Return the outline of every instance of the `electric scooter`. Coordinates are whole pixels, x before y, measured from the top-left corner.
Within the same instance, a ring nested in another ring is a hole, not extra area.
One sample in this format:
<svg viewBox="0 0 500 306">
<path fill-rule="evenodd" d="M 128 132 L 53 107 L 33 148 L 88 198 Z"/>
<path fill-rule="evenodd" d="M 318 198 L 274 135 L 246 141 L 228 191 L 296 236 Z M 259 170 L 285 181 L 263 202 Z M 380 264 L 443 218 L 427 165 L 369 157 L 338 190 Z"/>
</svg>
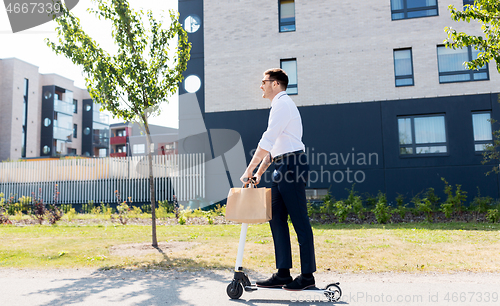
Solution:
<svg viewBox="0 0 500 306">
<path fill-rule="evenodd" d="M 238 299 L 243 295 L 243 291 L 250 292 L 261 290 L 285 290 L 282 288 L 272 288 L 258 287 L 254 284 L 251 283 L 247 275 L 243 271 L 242 264 L 244 247 L 246 240 L 246 236 L 248 227 L 248 223 L 242 223 L 236 263 L 234 277 L 230 284 L 227 287 L 226 292 L 231 299 Z M 342 291 L 339 285 L 339 282 L 329 284 L 324 288 L 312 287 L 302 290 L 308 292 L 313 291 L 318 292 L 322 292 L 330 302 L 335 302 L 339 301 L 342 295 Z"/>
</svg>

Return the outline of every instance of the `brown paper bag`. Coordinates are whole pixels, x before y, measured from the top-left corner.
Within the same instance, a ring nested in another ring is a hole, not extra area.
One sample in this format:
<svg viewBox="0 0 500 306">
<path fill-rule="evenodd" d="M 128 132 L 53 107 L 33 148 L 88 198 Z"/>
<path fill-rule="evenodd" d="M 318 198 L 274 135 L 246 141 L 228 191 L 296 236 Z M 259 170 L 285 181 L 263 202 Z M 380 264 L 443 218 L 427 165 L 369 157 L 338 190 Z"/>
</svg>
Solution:
<svg viewBox="0 0 500 306">
<path fill-rule="evenodd" d="M 272 219 L 271 188 L 231 188 L 228 195 L 226 209 L 226 220 L 243 223 L 261 223 L 266 222 Z"/>
</svg>

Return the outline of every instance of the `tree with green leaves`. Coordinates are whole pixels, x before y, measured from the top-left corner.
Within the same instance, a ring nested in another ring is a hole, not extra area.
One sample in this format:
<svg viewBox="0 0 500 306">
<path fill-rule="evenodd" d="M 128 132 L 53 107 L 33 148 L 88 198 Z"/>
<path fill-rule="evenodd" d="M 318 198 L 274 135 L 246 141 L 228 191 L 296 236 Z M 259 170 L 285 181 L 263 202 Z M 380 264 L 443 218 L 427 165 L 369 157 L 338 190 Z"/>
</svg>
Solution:
<svg viewBox="0 0 500 306">
<path fill-rule="evenodd" d="M 150 117 L 159 114 L 160 104 L 177 91 L 178 85 L 183 79 L 182 73 L 186 70 L 190 55 L 191 45 L 188 41 L 187 34 L 179 22 L 177 13 L 170 11 L 170 25 L 165 28 L 161 20 L 156 19 L 150 10 L 146 12 L 132 10 L 127 0 L 91 0 L 98 7 L 87 9 L 89 13 L 93 14 L 100 20 L 110 21 L 112 25 L 111 35 L 118 50 L 112 53 L 103 49 L 83 29 L 78 18 L 63 6 L 61 15 L 55 19 L 57 25 L 56 30 L 58 37 L 57 41 L 46 40 L 47 44 L 54 52 L 70 59 L 73 63 L 82 67 L 88 91 L 93 100 L 112 113 L 113 117 L 117 117 L 126 121 L 134 121 L 140 123 L 146 135 L 147 143 L 152 220 L 152 246 L 157 246 L 155 209 L 156 205 L 152 165 L 151 145 L 152 141 L 148 121 Z M 177 44 L 171 49 L 169 43 L 174 42 L 177 37 Z"/>
<path fill-rule="evenodd" d="M 444 41 L 445 46 L 453 49 L 471 46 L 476 50 L 480 51 L 477 58 L 465 63 L 466 69 L 477 69 L 483 66 L 495 59 L 497 71 L 500 72 L 500 0 L 476 0 L 473 5 L 466 5 L 463 10 L 455 8 L 452 4 L 449 7 L 452 19 L 457 22 L 464 21 L 468 23 L 472 20 L 476 21 L 480 24 L 483 35 L 470 35 L 463 32 L 459 32 L 451 27 L 444 27 L 448 37 Z M 497 161 L 492 170 L 487 173 L 495 172 L 499 172 L 498 160 L 500 160 L 500 153 L 497 148 L 500 148 L 500 131 L 498 130 L 493 132 L 493 144 L 487 146 L 483 156 L 483 164 L 493 161 Z M 496 121 L 491 119 L 492 123 Z"/>
<path fill-rule="evenodd" d="M 445 46 L 453 49 L 471 46 L 480 52 L 477 58 L 465 64 L 468 69 L 477 69 L 494 59 L 497 64 L 497 71 L 500 71 L 500 0 L 476 0 L 473 5 L 465 5 L 464 10 L 455 8 L 452 4 L 449 7 L 453 21 L 465 21 L 468 23 L 472 20 L 476 21 L 481 25 L 481 29 L 484 35 L 469 35 L 463 32 L 458 32 L 450 26 L 444 29 L 448 36 L 444 41 Z"/>
</svg>

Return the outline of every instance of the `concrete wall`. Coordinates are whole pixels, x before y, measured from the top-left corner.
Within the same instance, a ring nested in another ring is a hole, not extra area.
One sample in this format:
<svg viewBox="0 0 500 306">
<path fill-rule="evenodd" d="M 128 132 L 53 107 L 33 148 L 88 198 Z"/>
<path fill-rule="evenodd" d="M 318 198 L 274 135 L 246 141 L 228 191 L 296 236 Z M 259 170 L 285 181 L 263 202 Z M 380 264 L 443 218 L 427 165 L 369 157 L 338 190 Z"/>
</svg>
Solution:
<svg viewBox="0 0 500 306">
<path fill-rule="evenodd" d="M 404 99 L 496 92 L 500 85 L 500 76 L 496 71 L 494 63 L 490 66 L 490 81 L 439 84 L 436 45 L 441 45 L 446 37 L 443 29 L 447 26 L 469 33 L 481 33 L 478 23 L 458 23 L 451 20 L 447 7 L 450 3 L 459 8 L 464 4 L 461 0 L 438 1 L 439 16 L 392 21 L 391 16 L 390 0 L 366 0 L 362 2 L 317 0 L 313 1 L 295 0 L 296 32 L 279 33 L 278 1 L 258 0 L 252 1 L 204 0 L 205 110 L 211 112 L 269 108 L 269 101 L 261 98 L 260 82 L 263 70 L 280 66 L 280 59 L 297 58 L 298 94 L 292 98 L 298 106 Z M 393 49 L 412 47 L 415 86 L 395 87 L 393 56 Z"/>
</svg>

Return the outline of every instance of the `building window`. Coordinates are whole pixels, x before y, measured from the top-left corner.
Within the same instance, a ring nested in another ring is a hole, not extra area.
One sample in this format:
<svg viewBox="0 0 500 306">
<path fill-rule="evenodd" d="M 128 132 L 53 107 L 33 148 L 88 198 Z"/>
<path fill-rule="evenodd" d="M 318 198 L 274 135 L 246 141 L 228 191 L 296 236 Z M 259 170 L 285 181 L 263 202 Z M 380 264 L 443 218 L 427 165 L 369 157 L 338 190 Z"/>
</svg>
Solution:
<svg viewBox="0 0 500 306">
<path fill-rule="evenodd" d="M 136 154 L 144 154 L 145 152 L 145 144 L 134 144 L 133 147 L 133 153 Z"/>
<path fill-rule="evenodd" d="M 468 5 L 473 6 L 475 1 L 476 0 L 463 0 L 463 5 L 465 10 L 465 6 Z"/>
<path fill-rule="evenodd" d="M 320 200 L 324 198 L 324 197 L 328 195 L 328 189 L 306 189 L 306 199 L 311 200 Z"/>
<path fill-rule="evenodd" d="M 297 63 L 296 59 L 285 59 L 280 61 L 280 65 L 283 70 L 287 73 L 289 81 L 286 92 L 290 95 L 294 95 L 298 94 L 297 79 Z"/>
<path fill-rule="evenodd" d="M 116 132 L 116 136 L 119 137 L 125 137 L 126 135 L 126 130 L 124 129 L 120 129 L 122 130 L 117 130 Z"/>
<path fill-rule="evenodd" d="M 413 86 L 414 82 L 412 62 L 412 53 L 411 49 L 406 49 L 394 50 L 394 63 L 395 79 L 395 83 L 396 87 L 405 86 Z"/>
<path fill-rule="evenodd" d="M 392 20 L 408 19 L 413 18 L 433 16 L 438 16 L 438 9 L 437 0 L 391 0 L 391 6 Z"/>
<path fill-rule="evenodd" d="M 126 153 L 126 145 L 122 145 L 115 147 L 117 148 L 117 152 L 120 153 Z"/>
<path fill-rule="evenodd" d="M 73 138 L 77 138 L 77 124 L 73 124 Z"/>
<path fill-rule="evenodd" d="M 476 70 L 470 70 L 465 67 L 464 63 L 476 59 L 480 51 L 474 50 L 469 46 L 461 49 L 451 49 L 444 46 L 438 46 L 437 49 L 438 60 L 439 80 L 440 83 L 462 82 L 469 81 L 489 80 L 488 64 Z"/>
<path fill-rule="evenodd" d="M 75 99 L 73 99 L 73 113 L 77 114 L 78 112 L 76 111 L 78 111 L 77 107 L 78 101 Z"/>
<path fill-rule="evenodd" d="M 21 157 L 25 158 L 26 156 L 27 131 L 27 125 L 28 105 L 29 84 L 29 79 L 24 79 L 24 89 L 23 106 L 22 133 L 22 138 L 21 140 L 22 144 L 21 153 Z"/>
<path fill-rule="evenodd" d="M 433 115 L 431 116 L 410 116 L 398 117 L 399 142 L 400 146 L 400 155 L 440 154 L 447 153 L 447 141 L 445 125 L 445 115 Z"/>
<path fill-rule="evenodd" d="M 195 33 L 199 29 L 201 25 L 201 21 L 199 17 L 196 15 L 189 15 L 184 21 L 184 29 L 189 33 Z"/>
<path fill-rule="evenodd" d="M 491 121 L 490 123 L 491 116 L 490 112 L 483 112 L 479 113 L 472 113 L 474 138 L 475 150 L 477 152 L 485 151 L 487 145 L 492 145 L 492 134 Z"/>
<path fill-rule="evenodd" d="M 280 0 L 279 3 L 279 18 L 280 32 L 286 32 L 295 31 L 295 7 L 294 0 Z"/>
</svg>

